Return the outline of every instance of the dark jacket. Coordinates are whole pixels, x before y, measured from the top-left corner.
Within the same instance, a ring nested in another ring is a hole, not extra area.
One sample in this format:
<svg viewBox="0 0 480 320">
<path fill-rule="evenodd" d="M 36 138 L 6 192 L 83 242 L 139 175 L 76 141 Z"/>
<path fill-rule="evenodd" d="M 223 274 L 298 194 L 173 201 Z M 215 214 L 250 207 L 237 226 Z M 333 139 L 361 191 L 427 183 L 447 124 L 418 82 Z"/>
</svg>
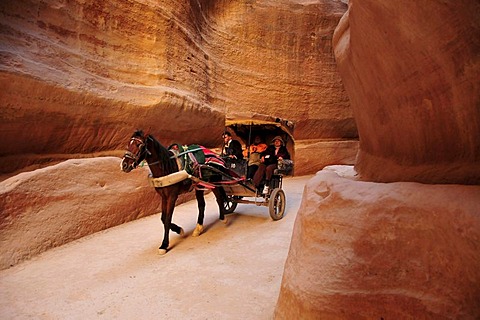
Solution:
<svg viewBox="0 0 480 320">
<path fill-rule="evenodd" d="M 281 157 L 284 159 L 290 159 L 290 155 L 286 147 L 282 145 L 279 149 L 277 154 L 275 155 L 275 145 L 271 145 L 262 153 L 262 157 L 265 157 L 264 165 L 277 164 L 278 162 L 278 158 Z"/>
<path fill-rule="evenodd" d="M 232 141 L 231 139 L 229 146 L 224 148 L 224 152 L 221 154 L 224 156 L 234 155 L 236 158 L 236 159 L 240 160 L 243 159 L 242 147 L 239 141 L 233 139 Z"/>
</svg>

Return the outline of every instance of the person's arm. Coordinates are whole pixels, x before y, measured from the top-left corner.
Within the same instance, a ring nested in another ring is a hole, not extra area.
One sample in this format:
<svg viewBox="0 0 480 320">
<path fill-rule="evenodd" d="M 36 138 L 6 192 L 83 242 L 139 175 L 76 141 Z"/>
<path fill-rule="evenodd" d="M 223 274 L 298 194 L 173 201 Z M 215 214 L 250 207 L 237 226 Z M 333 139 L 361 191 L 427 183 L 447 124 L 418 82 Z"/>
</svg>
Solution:
<svg viewBox="0 0 480 320">
<path fill-rule="evenodd" d="M 284 145 L 282 148 L 281 156 L 279 156 L 279 159 L 290 159 L 290 155 L 286 147 Z"/>
<path fill-rule="evenodd" d="M 264 152 L 267 148 L 267 145 L 262 143 L 261 143 L 257 145 L 256 152 L 260 153 Z"/>
</svg>

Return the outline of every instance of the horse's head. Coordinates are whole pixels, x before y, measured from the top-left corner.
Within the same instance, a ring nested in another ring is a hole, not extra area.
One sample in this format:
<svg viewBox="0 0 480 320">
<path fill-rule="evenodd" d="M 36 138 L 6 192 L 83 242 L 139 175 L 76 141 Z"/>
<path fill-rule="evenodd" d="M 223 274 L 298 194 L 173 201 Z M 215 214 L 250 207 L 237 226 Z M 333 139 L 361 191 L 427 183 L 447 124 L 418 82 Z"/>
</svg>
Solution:
<svg viewBox="0 0 480 320">
<path fill-rule="evenodd" d="M 148 152 L 146 145 L 147 135 L 142 132 L 144 131 L 138 130 L 132 136 L 128 144 L 127 149 L 122 159 L 121 164 L 121 169 L 125 172 L 129 172 L 137 167 L 145 158 Z"/>
</svg>

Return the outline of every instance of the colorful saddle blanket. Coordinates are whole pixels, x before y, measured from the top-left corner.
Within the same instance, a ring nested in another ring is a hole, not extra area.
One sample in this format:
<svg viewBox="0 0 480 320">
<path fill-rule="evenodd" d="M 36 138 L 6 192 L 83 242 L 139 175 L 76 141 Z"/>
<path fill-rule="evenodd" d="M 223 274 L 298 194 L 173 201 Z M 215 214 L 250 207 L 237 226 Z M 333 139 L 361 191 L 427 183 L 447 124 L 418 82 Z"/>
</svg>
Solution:
<svg viewBox="0 0 480 320">
<path fill-rule="evenodd" d="M 217 154 L 210 150 L 200 145 L 195 144 L 187 146 L 183 146 L 179 144 L 173 144 L 167 148 L 172 154 L 172 158 L 176 159 L 179 170 L 185 170 L 190 174 L 197 177 L 201 178 L 209 174 L 204 172 L 205 170 L 200 169 L 203 164 L 211 165 L 218 168 L 225 168 L 225 162 Z"/>
</svg>

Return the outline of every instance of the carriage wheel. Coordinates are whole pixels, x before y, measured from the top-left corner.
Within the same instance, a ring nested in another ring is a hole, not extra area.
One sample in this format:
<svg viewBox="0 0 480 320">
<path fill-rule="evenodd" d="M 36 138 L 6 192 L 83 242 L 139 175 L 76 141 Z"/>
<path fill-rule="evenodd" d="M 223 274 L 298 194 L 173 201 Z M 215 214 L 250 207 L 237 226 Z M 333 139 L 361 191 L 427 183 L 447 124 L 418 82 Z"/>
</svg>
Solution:
<svg viewBox="0 0 480 320">
<path fill-rule="evenodd" d="M 285 194 L 283 190 L 279 188 L 275 188 L 272 192 L 270 196 L 269 205 L 269 211 L 270 215 L 273 220 L 279 220 L 283 218 L 284 213 L 286 205 L 286 199 Z"/>
<path fill-rule="evenodd" d="M 238 204 L 238 203 L 234 201 L 234 197 L 232 196 L 227 196 L 223 204 L 224 215 L 225 214 L 233 213 L 236 208 Z"/>
</svg>

